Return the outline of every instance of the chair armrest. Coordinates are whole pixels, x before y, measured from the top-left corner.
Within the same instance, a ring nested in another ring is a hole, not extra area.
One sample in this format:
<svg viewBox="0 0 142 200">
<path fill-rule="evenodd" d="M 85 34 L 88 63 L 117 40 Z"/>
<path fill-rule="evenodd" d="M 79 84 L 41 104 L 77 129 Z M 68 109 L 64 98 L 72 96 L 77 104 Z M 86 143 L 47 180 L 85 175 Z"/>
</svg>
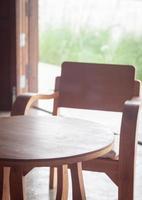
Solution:
<svg viewBox="0 0 142 200">
<path fill-rule="evenodd" d="M 121 134 L 122 142 L 125 141 L 126 138 L 124 139 L 123 137 L 128 137 L 127 134 L 128 136 L 128 132 L 134 132 L 134 131 L 136 132 L 137 125 L 139 112 L 142 107 L 142 98 L 140 97 L 135 97 L 131 99 L 126 101 L 124 104 L 122 119 L 121 128 Z M 130 137 L 131 137 L 131 133 L 129 136 Z M 124 136 L 123 135 L 124 133 Z"/>
<path fill-rule="evenodd" d="M 135 165 L 137 150 L 137 135 L 138 117 L 139 111 L 142 103 L 142 99 L 140 98 L 134 98 L 125 102 L 123 111 L 122 122 L 120 138 L 119 160 L 119 173 L 118 171 L 120 190 L 124 192 L 124 190 L 125 190 L 128 188 L 131 188 L 131 191 L 134 187 L 135 167 L 136 163 Z M 124 186 L 128 185 L 127 186 L 127 188 Z M 128 199 L 129 199 L 129 197 L 125 198 Z"/>
<path fill-rule="evenodd" d="M 138 125 L 139 120 L 138 116 L 140 112 L 139 113 L 142 103 L 142 98 L 138 97 L 134 98 L 130 99 L 132 100 L 127 100 L 124 105 L 122 120 L 121 126 L 120 141 L 119 157 L 122 162 L 121 164 L 123 165 L 125 163 L 124 160 L 127 161 L 132 164 L 135 156 L 135 151 L 137 143 L 137 130 L 139 123 Z"/>
<path fill-rule="evenodd" d="M 46 94 L 30 93 L 22 94 L 16 97 L 16 99 L 12 107 L 11 116 L 18 115 L 23 115 L 27 114 L 28 111 L 35 101 L 36 102 L 38 100 L 44 100 L 53 99 L 57 99 L 59 95 L 59 92 L 55 92 L 50 94 Z"/>
</svg>

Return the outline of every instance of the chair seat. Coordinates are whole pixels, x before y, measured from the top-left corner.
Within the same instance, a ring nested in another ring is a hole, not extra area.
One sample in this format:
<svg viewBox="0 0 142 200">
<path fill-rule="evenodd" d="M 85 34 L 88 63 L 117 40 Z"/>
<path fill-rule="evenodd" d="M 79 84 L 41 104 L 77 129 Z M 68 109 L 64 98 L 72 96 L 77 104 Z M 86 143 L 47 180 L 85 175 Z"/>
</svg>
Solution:
<svg viewBox="0 0 142 200">
<path fill-rule="evenodd" d="M 108 158 L 114 160 L 118 160 L 119 156 L 119 143 L 120 135 L 116 133 L 113 135 L 115 135 L 114 144 L 113 148 L 110 152 L 103 156 L 101 157 L 104 158 Z"/>
<path fill-rule="evenodd" d="M 61 116 L 71 117 L 76 118 L 78 118 L 86 120 L 98 122 L 98 123 L 102 123 L 103 121 L 103 124 L 111 129 L 114 133 L 114 137 L 115 137 L 114 141 L 114 145 L 113 150 L 108 153 L 101 158 L 109 158 L 114 160 L 118 160 L 119 152 L 119 138 L 120 126 L 122 117 L 122 113 L 120 112 L 110 112 L 106 111 L 90 110 L 79 109 L 69 108 L 61 108 L 60 111 Z"/>
<path fill-rule="evenodd" d="M 107 158 L 114 160 L 118 160 L 119 156 L 120 155 L 116 155 L 118 154 L 113 150 L 110 151 L 110 152 L 103 156 L 102 157 L 102 158 L 106 158 L 109 159 Z"/>
</svg>

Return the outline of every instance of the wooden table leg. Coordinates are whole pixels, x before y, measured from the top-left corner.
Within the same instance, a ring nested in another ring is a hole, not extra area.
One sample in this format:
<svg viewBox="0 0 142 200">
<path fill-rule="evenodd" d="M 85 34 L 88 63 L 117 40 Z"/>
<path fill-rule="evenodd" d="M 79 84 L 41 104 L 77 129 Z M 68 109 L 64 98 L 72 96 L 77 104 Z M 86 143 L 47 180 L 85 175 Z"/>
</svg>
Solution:
<svg viewBox="0 0 142 200">
<path fill-rule="evenodd" d="M 3 193 L 2 200 L 10 200 L 10 193 L 9 182 L 10 168 L 11 167 L 3 167 L 4 178 L 3 179 Z"/>
<path fill-rule="evenodd" d="M 68 198 L 68 166 L 66 165 L 61 166 L 57 167 L 57 189 L 56 200 L 67 200 Z"/>
<path fill-rule="evenodd" d="M 3 191 L 3 182 L 4 176 L 3 167 L 0 167 L 0 199 L 2 199 Z"/>
<path fill-rule="evenodd" d="M 49 189 L 54 189 L 56 187 L 57 183 L 57 168 L 53 167 L 50 167 L 49 174 Z"/>
<path fill-rule="evenodd" d="M 22 177 L 23 174 L 22 169 L 19 167 L 12 167 L 10 173 L 10 196 L 11 200 L 24 200 L 23 193 L 23 188 L 22 179 L 23 175 Z"/>
<path fill-rule="evenodd" d="M 71 164 L 70 167 L 71 172 L 72 184 L 72 192 L 73 200 L 86 200 L 86 197 L 85 192 L 83 179 L 82 168 L 82 163 L 78 162 L 80 163 Z"/>
</svg>

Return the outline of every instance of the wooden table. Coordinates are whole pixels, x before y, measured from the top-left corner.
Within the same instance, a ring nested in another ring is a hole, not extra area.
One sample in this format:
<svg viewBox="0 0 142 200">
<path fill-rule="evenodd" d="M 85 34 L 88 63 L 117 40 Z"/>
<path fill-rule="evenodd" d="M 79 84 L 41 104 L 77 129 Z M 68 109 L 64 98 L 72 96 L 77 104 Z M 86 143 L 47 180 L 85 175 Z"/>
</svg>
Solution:
<svg viewBox="0 0 142 200">
<path fill-rule="evenodd" d="M 67 199 L 68 193 L 68 186 L 67 182 L 68 178 L 68 174 L 67 170 L 69 165 L 71 171 L 72 182 L 73 192 L 73 200 L 82 200 L 86 199 L 85 194 L 81 166 L 82 161 L 84 161 L 97 158 L 105 154 L 111 150 L 113 143 L 113 133 L 101 124 L 96 123 L 88 121 L 78 119 L 59 117 L 43 117 L 39 116 L 35 117 L 29 116 L 18 116 L 16 117 L 9 117 L 0 119 L 0 166 L 5 167 L 11 167 L 10 184 L 10 190 L 11 200 L 23 200 L 22 176 L 23 170 L 30 167 L 35 167 L 50 166 L 56 167 L 59 172 L 56 200 Z"/>
</svg>

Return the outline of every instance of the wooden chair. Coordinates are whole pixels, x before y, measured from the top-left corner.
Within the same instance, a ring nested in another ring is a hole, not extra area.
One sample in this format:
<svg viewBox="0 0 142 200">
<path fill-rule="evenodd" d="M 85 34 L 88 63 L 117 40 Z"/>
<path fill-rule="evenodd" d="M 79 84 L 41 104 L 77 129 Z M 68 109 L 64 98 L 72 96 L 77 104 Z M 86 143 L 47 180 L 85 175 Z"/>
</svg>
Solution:
<svg viewBox="0 0 142 200">
<path fill-rule="evenodd" d="M 114 153 L 106 155 L 105 157 L 89 161 L 83 163 L 83 169 L 91 171 L 103 172 L 107 174 L 118 187 L 118 200 L 134 200 L 134 188 L 135 166 L 136 146 L 137 142 L 136 137 L 136 133 L 138 114 L 140 103 L 139 93 L 140 89 L 140 82 L 135 79 L 135 70 L 133 66 L 123 65 L 102 64 L 90 63 L 68 62 L 64 62 L 62 65 L 62 69 L 61 76 L 56 78 L 55 92 L 50 95 L 30 94 L 26 94 L 18 96 L 13 106 L 11 115 L 21 115 L 26 114 L 34 102 L 39 99 L 49 99 L 54 98 L 53 115 L 57 115 L 60 107 L 83 109 L 98 110 L 109 111 L 122 112 L 122 117 L 120 135 L 119 152 L 119 156 Z M 53 188 L 53 181 L 54 169 L 51 169 L 50 178 L 50 188 Z"/>
</svg>

